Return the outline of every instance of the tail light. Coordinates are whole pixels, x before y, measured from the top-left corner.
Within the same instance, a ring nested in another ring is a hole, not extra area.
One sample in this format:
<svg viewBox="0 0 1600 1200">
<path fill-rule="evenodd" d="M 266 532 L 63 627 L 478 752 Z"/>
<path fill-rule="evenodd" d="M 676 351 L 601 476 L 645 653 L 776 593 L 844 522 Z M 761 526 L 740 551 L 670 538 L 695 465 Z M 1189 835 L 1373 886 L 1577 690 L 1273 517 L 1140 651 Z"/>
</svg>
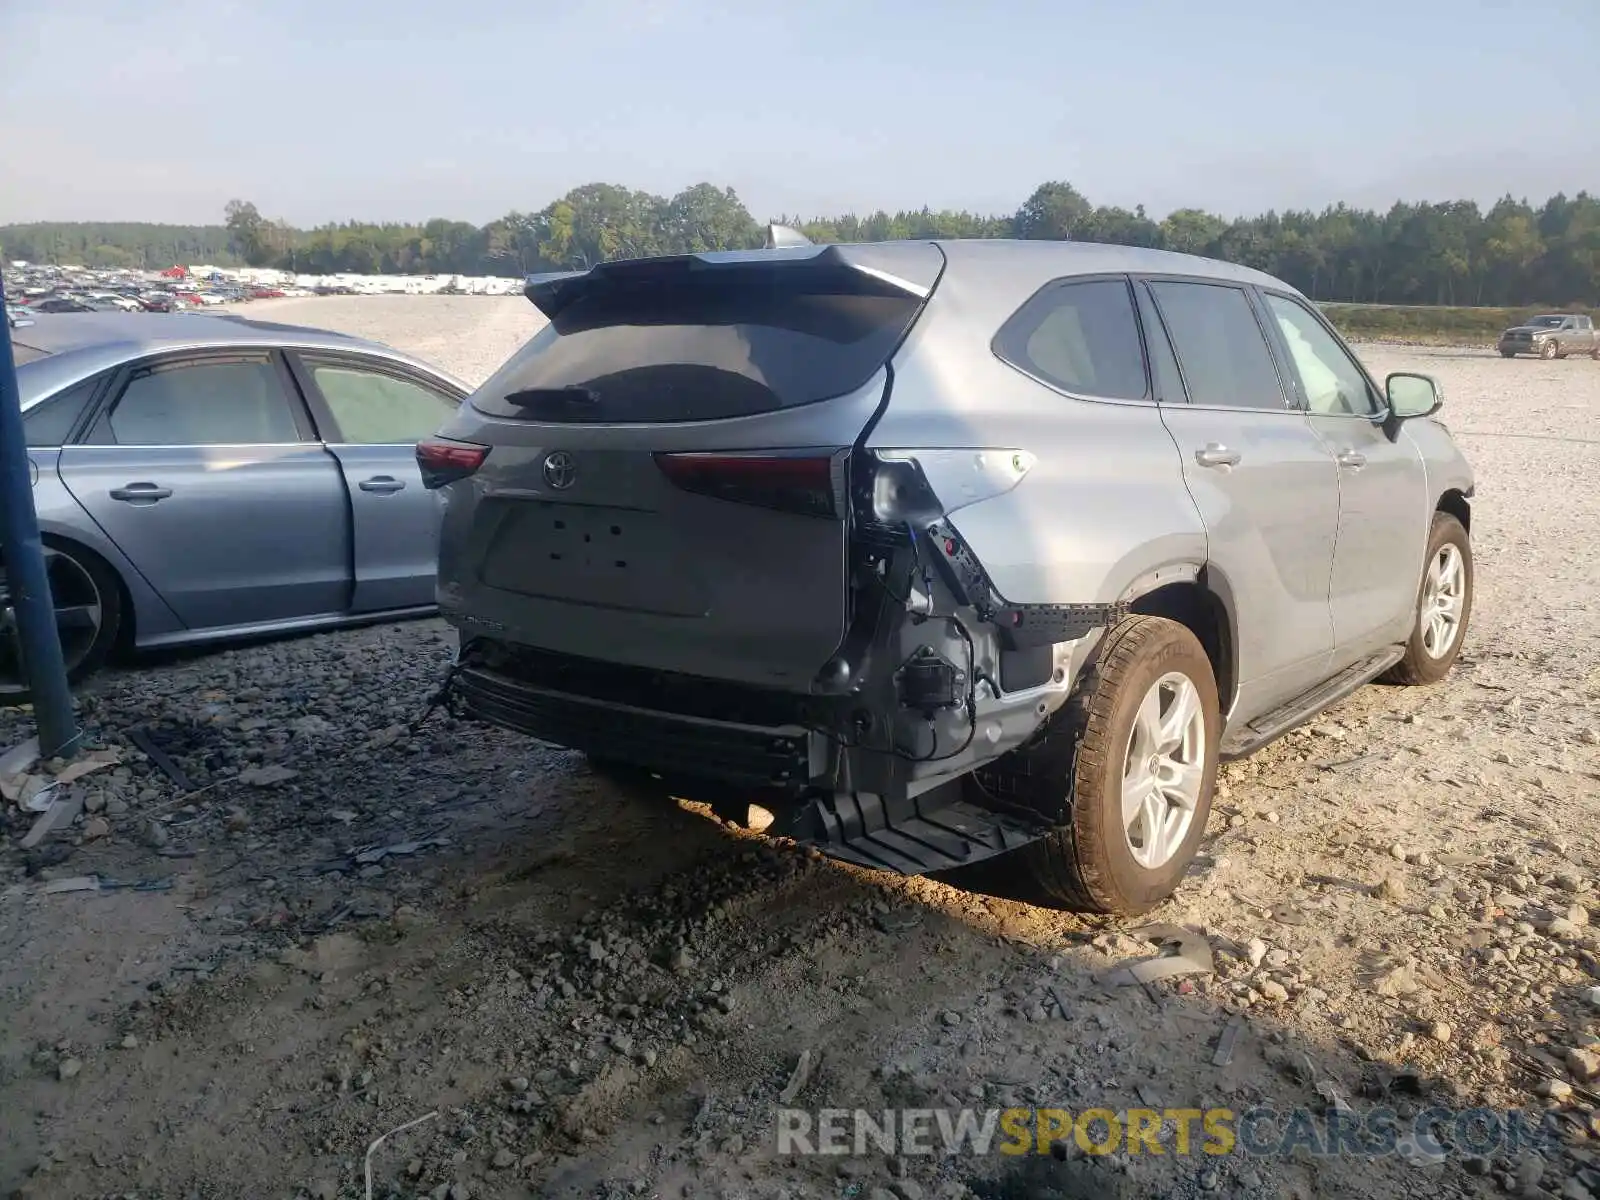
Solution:
<svg viewBox="0 0 1600 1200">
<path fill-rule="evenodd" d="M 830 456 L 760 453 L 657 453 L 654 457 L 658 466 L 671 482 L 683 490 L 723 500 L 809 516 L 832 518 L 838 515 L 838 490 L 842 486 L 843 464 Z"/>
<path fill-rule="evenodd" d="M 469 477 L 479 469 L 489 452 L 490 447 L 469 443 L 437 438 L 417 443 L 416 456 L 425 489 L 435 490 L 455 481 Z"/>
</svg>

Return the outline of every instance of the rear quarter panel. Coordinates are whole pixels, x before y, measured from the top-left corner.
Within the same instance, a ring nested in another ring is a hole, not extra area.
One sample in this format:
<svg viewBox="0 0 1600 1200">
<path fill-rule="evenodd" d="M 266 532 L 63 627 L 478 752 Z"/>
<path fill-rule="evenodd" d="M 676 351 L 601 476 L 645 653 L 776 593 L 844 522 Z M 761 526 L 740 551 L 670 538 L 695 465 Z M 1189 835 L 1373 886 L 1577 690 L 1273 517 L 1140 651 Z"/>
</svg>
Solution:
<svg viewBox="0 0 1600 1200">
<path fill-rule="evenodd" d="M 948 272 L 895 360 L 895 376 L 889 406 L 867 439 L 869 447 L 887 449 L 990 447 L 1029 450 L 1038 460 L 1019 485 L 1004 495 L 956 510 L 952 519 L 1006 599 L 1015 603 L 1108 603 L 1198 570 L 1206 560 L 1206 532 L 1184 484 L 1180 455 L 1154 404 L 1075 399 L 1027 376 L 996 356 L 989 343 L 1001 325 L 1050 275 L 1022 281 Z"/>
</svg>

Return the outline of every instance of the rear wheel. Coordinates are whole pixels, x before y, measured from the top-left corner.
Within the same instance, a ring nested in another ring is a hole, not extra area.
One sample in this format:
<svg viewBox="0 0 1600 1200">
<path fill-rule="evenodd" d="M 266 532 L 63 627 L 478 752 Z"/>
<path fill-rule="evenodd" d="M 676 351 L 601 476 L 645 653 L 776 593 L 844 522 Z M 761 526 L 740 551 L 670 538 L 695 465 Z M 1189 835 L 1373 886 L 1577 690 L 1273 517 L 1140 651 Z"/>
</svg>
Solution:
<svg viewBox="0 0 1600 1200">
<path fill-rule="evenodd" d="M 1384 677 L 1385 681 L 1407 685 L 1430 684 L 1444 678 L 1459 655 L 1470 615 L 1473 595 L 1473 567 L 1469 535 L 1456 517 L 1443 512 L 1434 515 L 1423 576 L 1419 589 L 1416 613 L 1404 657 Z"/>
<path fill-rule="evenodd" d="M 1515 357 L 1515 351 L 1499 350 L 1501 357 L 1508 359 Z"/>
<path fill-rule="evenodd" d="M 1166 618 L 1138 616 L 1109 631 L 1073 700 L 1056 716 L 1048 739 L 1015 765 L 1026 776 L 1035 804 L 1053 803 L 1063 822 L 1054 834 L 1019 851 L 1019 859 L 1044 900 L 1076 910 L 1132 915 L 1149 910 L 1171 895 L 1186 874 L 1206 829 L 1215 781 L 1221 725 L 1217 690 L 1210 661 L 1191 630 Z"/>
<path fill-rule="evenodd" d="M 44 549 L 46 571 L 69 682 L 76 683 L 101 668 L 117 640 L 122 614 L 121 589 L 114 573 L 97 555 L 71 543 L 47 539 Z M 20 705 L 33 702 L 23 671 L 21 648 L 8 577 L 0 561 L 0 705 Z"/>
<path fill-rule="evenodd" d="M 1595 346 L 1591 351 L 1590 358 L 1596 361 L 1600 361 L 1600 340 L 1597 340 Z"/>
</svg>

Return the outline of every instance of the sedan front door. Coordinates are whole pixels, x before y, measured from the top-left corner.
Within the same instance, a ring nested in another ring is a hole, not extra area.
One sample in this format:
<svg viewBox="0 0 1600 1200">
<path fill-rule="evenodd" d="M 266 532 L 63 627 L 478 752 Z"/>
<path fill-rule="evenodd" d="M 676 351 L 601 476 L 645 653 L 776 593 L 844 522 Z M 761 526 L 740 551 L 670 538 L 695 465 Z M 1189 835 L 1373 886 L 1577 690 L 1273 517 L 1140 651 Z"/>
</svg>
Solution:
<svg viewBox="0 0 1600 1200">
<path fill-rule="evenodd" d="M 83 439 L 61 451 L 58 473 L 68 490 L 190 630 L 205 630 L 268 625 L 347 612 L 351 587 L 349 507 L 338 465 L 318 443 L 281 359 L 272 351 L 233 350 L 217 353 L 189 353 L 150 360 L 122 370 Z"/>
<path fill-rule="evenodd" d="M 1407 637 L 1414 614 L 1432 511 L 1421 456 L 1403 430 L 1391 435 L 1382 422 L 1383 404 L 1364 371 L 1315 312 L 1293 297 L 1275 293 L 1262 293 L 1313 428 L 1327 446 L 1338 467 L 1339 517 L 1337 546 L 1330 585 L 1335 647 L 1333 667 L 1340 669 Z"/>
<path fill-rule="evenodd" d="M 424 607 L 434 605 L 439 525 L 438 497 L 424 488 L 415 456 L 415 443 L 431 435 L 453 415 L 460 399 L 438 381 L 426 380 L 394 363 L 350 354 L 300 352 L 294 364 L 329 449 L 340 465 L 349 493 L 353 520 L 355 588 L 352 611 L 369 612 Z"/>
</svg>

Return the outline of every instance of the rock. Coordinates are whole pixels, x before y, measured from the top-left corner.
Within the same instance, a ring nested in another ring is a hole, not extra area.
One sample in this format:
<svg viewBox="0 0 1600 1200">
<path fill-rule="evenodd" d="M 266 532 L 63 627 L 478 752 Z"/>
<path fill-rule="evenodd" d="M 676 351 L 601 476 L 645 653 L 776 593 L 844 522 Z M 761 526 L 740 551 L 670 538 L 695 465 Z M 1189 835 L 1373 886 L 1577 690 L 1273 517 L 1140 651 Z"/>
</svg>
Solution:
<svg viewBox="0 0 1600 1200">
<path fill-rule="evenodd" d="M 97 814 L 104 809 L 106 802 L 105 797 L 99 791 L 86 796 L 84 803 L 84 810 L 91 814 Z"/>
<path fill-rule="evenodd" d="M 235 806 L 228 809 L 225 820 L 225 828 L 231 832 L 242 832 L 250 827 L 251 821 L 249 813 L 242 808 Z"/>
<path fill-rule="evenodd" d="M 468 1185 L 462 1182 L 458 1182 L 450 1185 L 447 1195 L 447 1200 L 471 1200 L 471 1191 Z"/>
<path fill-rule="evenodd" d="M 1591 1008 L 1600 1011 L 1600 986 L 1588 987 L 1582 994 L 1584 1002 Z"/>
<path fill-rule="evenodd" d="M 516 1161 L 516 1155 L 508 1148 L 502 1147 L 495 1151 L 491 1162 L 492 1168 L 501 1170 L 511 1167 Z"/>
<path fill-rule="evenodd" d="M 1590 1050 L 1574 1048 L 1567 1051 L 1565 1059 L 1565 1066 L 1570 1075 L 1580 1083 L 1587 1083 L 1600 1078 L 1600 1053 Z"/>
<path fill-rule="evenodd" d="M 1516 1165 L 1515 1177 L 1520 1193 L 1526 1195 L 1535 1193 L 1545 1172 L 1546 1164 L 1539 1155 L 1530 1153 L 1523 1156 Z"/>
<path fill-rule="evenodd" d="M 80 1074 L 83 1066 L 82 1061 L 74 1057 L 66 1057 L 58 1064 L 57 1071 L 58 1078 L 62 1081 L 68 1081 Z"/>
<path fill-rule="evenodd" d="M 1542 1079 L 1535 1088 L 1536 1093 L 1542 1097 L 1560 1101 L 1568 1099 L 1573 1095 L 1572 1085 L 1563 1080 L 1553 1079 Z"/>
<path fill-rule="evenodd" d="M 1587 926 L 1590 922 L 1590 913 L 1584 905 L 1575 903 L 1568 908 L 1564 915 L 1566 920 L 1575 926 Z"/>
<path fill-rule="evenodd" d="M 923 1187 L 913 1180 L 903 1179 L 891 1183 L 890 1189 L 899 1200 L 923 1200 L 925 1193 Z"/>
<path fill-rule="evenodd" d="M 1277 1003 L 1282 1003 L 1288 1000 L 1289 994 L 1284 985 L 1274 980 L 1269 979 L 1259 985 L 1259 991 L 1264 998 Z"/>
<path fill-rule="evenodd" d="M 1247 957 L 1252 968 L 1259 968 L 1264 960 L 1267 953 L 1267 948 L 1264 942 L 1258 938 L 1253 938 L 1247 943 L 1246 950 Z"/>
<path fill-rule="evenodd" d="M 1341 726 L 1330 724 L 1319 724 L 1313 726 L 1311 732 L 1315 735 L 1336 740 L 1344 740 L 1348 735 L 1346 730 Z"/>
<path fill-rule="evenodd" d="M 507 1085 L 511 1091 L 518 1093 L 526 1093 L 529 1089 L 531 1085 L 529 1080 L 525 1077 L 515 1077 L 507 1080 Z"/>
<path fill-rule="evenodd" d="M 125 801 L 117 797 L 111 797 L 104 802 L 104 811 L 107 816 L 116 818 L 127 814 L 128 806 Z"/>
<path fill-rule="evenodd" d="M 338 1200 L 339 1190 L 337 1183 L 333 1181 L 324 1179 L 317 1182 L 310 1189 L 311 1200 Z"/>
<path fill-rule="evenodd" d="M 1465 1158 L 1462 1164 L 1464 1169 L 1468 1174 L 1476 1176 L 1486 1176 L 1492 1168 L 1492 1160 L 1485 1156 L 1473 1155 Z"/>
<path fill-rule="evenodd" d="M 83 838 L 90 841 L 101 839 L 109 835 L 111 831 L 109 822 L 100 817 L 95 817 L 84 823 L 82 830 Z"/>
<path fill-rule="evenodd" d="M 1203 1191 L 1215 1191 L 1220 1185 L 1220 1176 L 1216 1170 L 1208 1168 L 1201 1171 L 1197 1179 L 1198 1186 Z"/>
<path fill-rule="evenodd" d="M 943 1024 L 948 1027 L 954 1027 L 962 1023 L 963 1018 L 961 1013 L 954 1010 L 946 1010 L 942 1015 Z"/>
<path fill-rule="evenodd" d="M 1402 901 L 1406 895 L 1406 886 L 1402 879 L 1394 875 L 1386 875 L 1379 883 L 1374 892 L 1379 898 L 1392 902 Z"/>
<path fill-rule="evenodd" d="M 1446 1043 L 1451 1040 L 1453 1032 L 1452 1028 L 1448 1023 L 1440 1021 L 1432 1024 L 1428 1031 L 1429 1037 L 1440 1043 Z"/>
<path fill-rule="evenodd" d="M 1418 991 L 1420 986 L 1416 978 L 1413 966 L 1409 962 L 1394 968 L 1380 976 L 1373 985 L 1377 994 L 1391 997 L 1409 995 Z"/>
<path fill-rule="evenodd" d="M 1394 843 L 1389 849 L 1390 856 L 1397 861 L 1404 862 L 1406 859 L 1407 853 L 1404 847 L 1398 843 Z"/>
<path fill-rule="evenodd" d="M 136 1049 L 140 1044 L 139 1038 L 135 1034 L 130 1032 L 123 1037 L 119 1044 L 122 1049 Z"/>
<path fill-rule="evenodd" d="M 164 848 L 170 840 L 170 835 L 164 824 L 156 820 L 151 820 L 146 823 L 144 831 L 144 840 L 151 847 L 157 849 Z"/>
</svg>

